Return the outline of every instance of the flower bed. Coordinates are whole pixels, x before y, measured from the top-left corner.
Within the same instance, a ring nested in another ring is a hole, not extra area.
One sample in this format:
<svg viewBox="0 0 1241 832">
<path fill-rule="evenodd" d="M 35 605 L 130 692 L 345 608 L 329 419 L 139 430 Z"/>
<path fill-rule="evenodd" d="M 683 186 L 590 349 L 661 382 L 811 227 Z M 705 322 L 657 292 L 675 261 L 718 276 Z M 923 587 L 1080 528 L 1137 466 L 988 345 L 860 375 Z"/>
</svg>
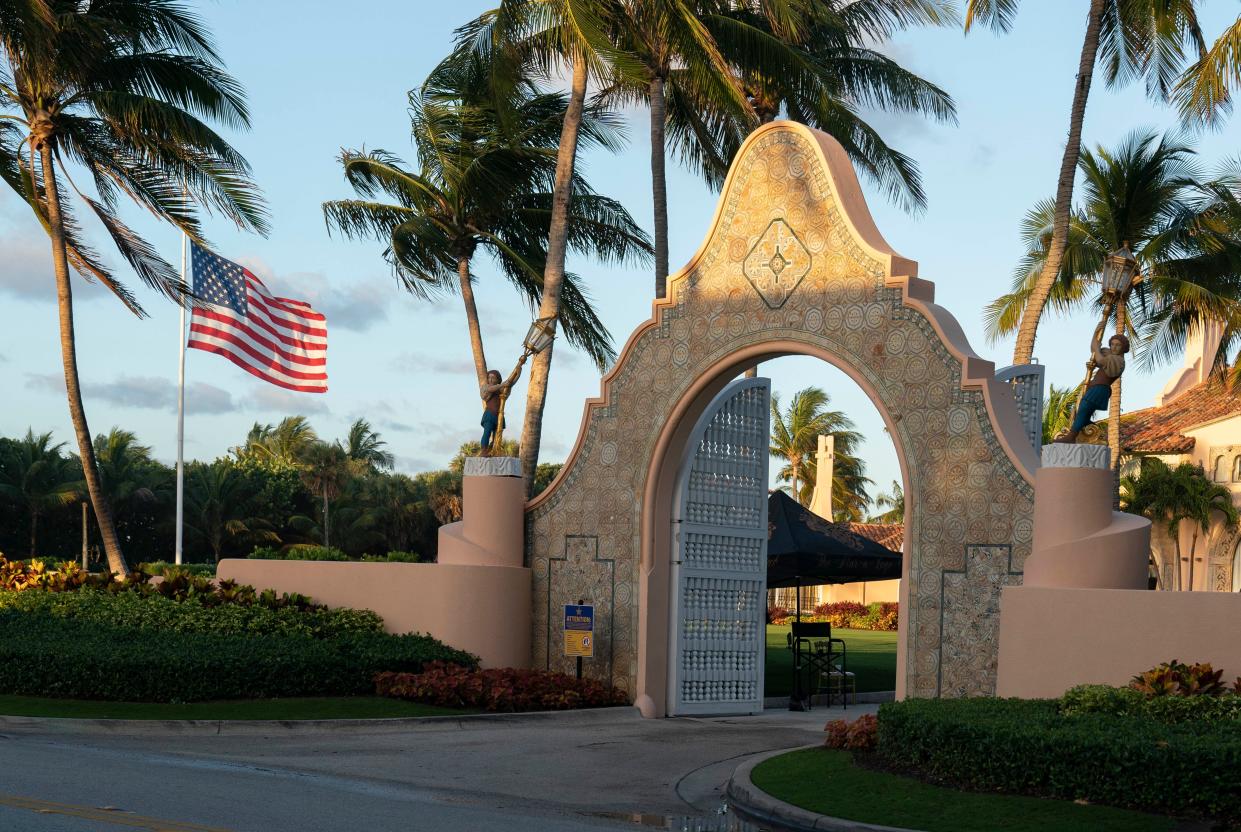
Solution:
<svg viewBox="0 0 1241 832">
<path fill-rule="evenodd" d="M 856 602 L 845 602 L 817 605 L 811 613 L 803 612 L 800 621 L 805 622 L 821 622 L 831 623 L 835 628 L 881 631 L 894 631 L 898 630 L 899 612 L 899 604 L 895 602 L 877 602 L 866 605 Z M 767 619 L 769 624 L 783 625 L 795 619 L 795 613 L 782 607 L 768 607 Z"/>
<path fill-rule="evenodd" d="M 629 703 L 625 692 L 595 680 L 544 671 L 507 668 L 476 670 L 455 665 L 436 662 L 428 665 L 422 673 L 382 673 L 375 677 L 376 692 L 381 695 L 447 707 L 477 709 L 493 712 L 510 712 L 575 709 L 625 705 Z"/>
</svg>

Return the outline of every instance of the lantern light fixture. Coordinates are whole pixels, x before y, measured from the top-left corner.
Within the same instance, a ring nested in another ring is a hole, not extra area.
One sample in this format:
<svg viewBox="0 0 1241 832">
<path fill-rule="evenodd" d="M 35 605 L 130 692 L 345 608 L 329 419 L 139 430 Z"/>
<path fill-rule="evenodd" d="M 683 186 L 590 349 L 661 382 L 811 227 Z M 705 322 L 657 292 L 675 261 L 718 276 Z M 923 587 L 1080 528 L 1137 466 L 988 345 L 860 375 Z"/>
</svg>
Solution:
<svg viewBox="0 0 1241 832">
<path fill-rule="evenodd" d="M 1108 256 L 1104 264 L 1102 272 L 1102 291 L 1105 296 L 1122 297 L 1129 291 L 1139 270 L 1138 263 L 1130 249 L 1126 240 L 1120 249 Z"/>
<path fill-rule="evenodd" d="M 553 316 L 543 318 L 539 318 L 532 322 L 524 340 L 523 345 L 528 354 L 536 354 L 540 353 L 549 347 L 555 338 L 555 320 Z"/>
</svg>

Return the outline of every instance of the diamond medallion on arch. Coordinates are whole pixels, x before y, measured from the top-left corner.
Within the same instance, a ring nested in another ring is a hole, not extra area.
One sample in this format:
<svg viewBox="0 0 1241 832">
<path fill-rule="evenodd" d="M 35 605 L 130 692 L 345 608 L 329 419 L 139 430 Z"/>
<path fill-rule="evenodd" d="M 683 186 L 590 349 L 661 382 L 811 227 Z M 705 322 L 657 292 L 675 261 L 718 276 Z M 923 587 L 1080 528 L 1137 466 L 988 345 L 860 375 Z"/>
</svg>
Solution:
<svg viewBox="0 0 1241 832">
<path fill-rule="evenodd" d="M 777 218 L 770 223 L 751 248 L 743 263 L 744 274 L 768 306 L 773 309 L 781 308 L 810 269 L 812 257 L 809 251 L 788 224 L 782 219 Z"/>
</svg>

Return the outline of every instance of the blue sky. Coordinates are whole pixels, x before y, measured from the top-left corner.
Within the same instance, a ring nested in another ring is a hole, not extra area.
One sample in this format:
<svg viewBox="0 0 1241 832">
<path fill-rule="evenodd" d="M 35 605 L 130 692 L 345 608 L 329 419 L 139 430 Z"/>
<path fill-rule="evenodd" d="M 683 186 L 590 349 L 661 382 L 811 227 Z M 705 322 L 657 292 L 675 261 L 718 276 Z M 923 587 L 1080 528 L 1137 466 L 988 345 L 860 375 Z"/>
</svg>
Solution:
<svg viewBox="0 0 1241 832">
<path fill-rule="evenodd" d="M 405 96 L 449 50 L 452 30 L 491 4 L 470 0 L 449 4 L 376 0 L 368 5 L 364 24 L 320 0 L 221 1 L 196 5 L 217 38 L 229 69 L 248 89 L 254 128 L 232 138 L 251 162 L 272 208 L 273 232 L 267 239 L 239 234 L 218 218 L 206 224 L 215 248 L 296 297 L 308 299 L 329 316 L 331 393 L 320 396 L 285 393 L 249 377 L 219 357 L 191 351 L 188 358 L 187 457 L 214 458 L 241 441 L 251 424 L 305 413 L 325 439 L 342 436 L 354 418 L 368 417 L 388 441 L 406 473 L 442 466 L 462 442 L 476 437 L 479 410 L 460 299 L 453 295 L 429 304 L 400 293 L 382 261 L 379 244 L 350 242 L 327 236 L 320 208 L 322 201 L 349 195 L 335 158 L 341 148 L 380 147 L 411 159 Z M 1087 1 L 1025 2 L 1011 35 L 926 29 L 903 34 L 884 49 L 907 66 L 950 91 L 958 105 L 959 125 L 936 125 L 918 117 L 877 114 L 872 121 L 890 143 L 919 161 L 930 200 L 926 213 L 911 217 L 868 188 L 876 223 L 896 250 L 920 263 L 920 275 L 937 283 L 937 300 L 958 317 L 976 351 L 1004 366 L 1012 343 L 987 344 L 980 315 L 986 302 L 1007 289 L 1019 250 L 1018 225 L 1028 207 L 1054 190 Z M 144 289 L 137 291 L 152 317 L 139 321 L 96 287 L 78 283 L 78 347 L 87 412 L 95 434 L 118 425 L 134 430 L 165 461 L 174 458 L 177 310 Z M 0 435 L 52 429 L 60 440 L 71 438 L 63 390 L 48 242 L 25 208 L 9 192 L 0 192 L 0 379 L 6 402 L 0 410 Z M 867 437 L 863 450 L 878 491 L 899 475 L 894 451 L 869 400 L 845 375 L 814 359 L 788 358 L 763 366 L 784 398 L 809 383 L 824 387 Z M 618 157 L 595 152 L 582 161 L 595 188 L 621 200 L 648 230 L 651 222 L 646 113 L 626 112 L 631 143 Z M 575 441 L 584 399 L 598 393 L 598 376 L 586 358 L 562 347 L 557 353 L 545 426 L 544 460 L 562 460 Z M 602 269 L 584 260 L 569 265 L 583 276 L 619 348 L 649 313 L 653 277 L 648 268 Z M 1175 114 L 1146 100 L 1140 87 L 1112 91 L 1096 82 L 1083 135 L 1087 144 L 1114 144 L 1133 128 L 1174 128 Z M 479 299 L 489 358 L 503 368 L 515 358 L 530 314 L 489 263 L 479 262 Z M 670 166 L 671 262 L 674 270 L 695 252 L 714 210 L 716 196 L 676 164 Z M 1084 317 L 1045 321 L 1036 353 L 1059 385 L 1078 382 L 1093 321 Z M 1150 404 L 1171 368 L 1126 374 L 1126 410 Z M 1197 138 L 1202 161 L 1209 167 L 1238 152 L 1236 119 L 1223 130 Z M 135 209 L 125 216 L 177 262 L 179 235 L 144 219 Z M 1212 38 L 1238 13 L 1238 3 L 1205 3 L 1204 25 Z M 518 425 L 525 386 L 514 399 L 510 424 Z"/>
</svg>

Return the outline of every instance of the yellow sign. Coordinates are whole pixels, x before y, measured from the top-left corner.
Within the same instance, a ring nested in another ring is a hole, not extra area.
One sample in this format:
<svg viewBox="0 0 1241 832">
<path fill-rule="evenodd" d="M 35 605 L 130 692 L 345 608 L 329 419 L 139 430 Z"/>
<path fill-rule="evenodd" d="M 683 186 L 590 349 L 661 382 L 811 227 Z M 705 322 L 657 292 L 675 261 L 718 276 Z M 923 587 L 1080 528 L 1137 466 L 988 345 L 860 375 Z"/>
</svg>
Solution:
<svg viewBox="0 0 1241 832">
<path fill-rule="evenodd" d="M 593 636 L 594 614 L 594 605 L 579 604 L 564 606 L 564 656 L 570 657 L 593 658 L 594 644 Z"/>
</svg>

